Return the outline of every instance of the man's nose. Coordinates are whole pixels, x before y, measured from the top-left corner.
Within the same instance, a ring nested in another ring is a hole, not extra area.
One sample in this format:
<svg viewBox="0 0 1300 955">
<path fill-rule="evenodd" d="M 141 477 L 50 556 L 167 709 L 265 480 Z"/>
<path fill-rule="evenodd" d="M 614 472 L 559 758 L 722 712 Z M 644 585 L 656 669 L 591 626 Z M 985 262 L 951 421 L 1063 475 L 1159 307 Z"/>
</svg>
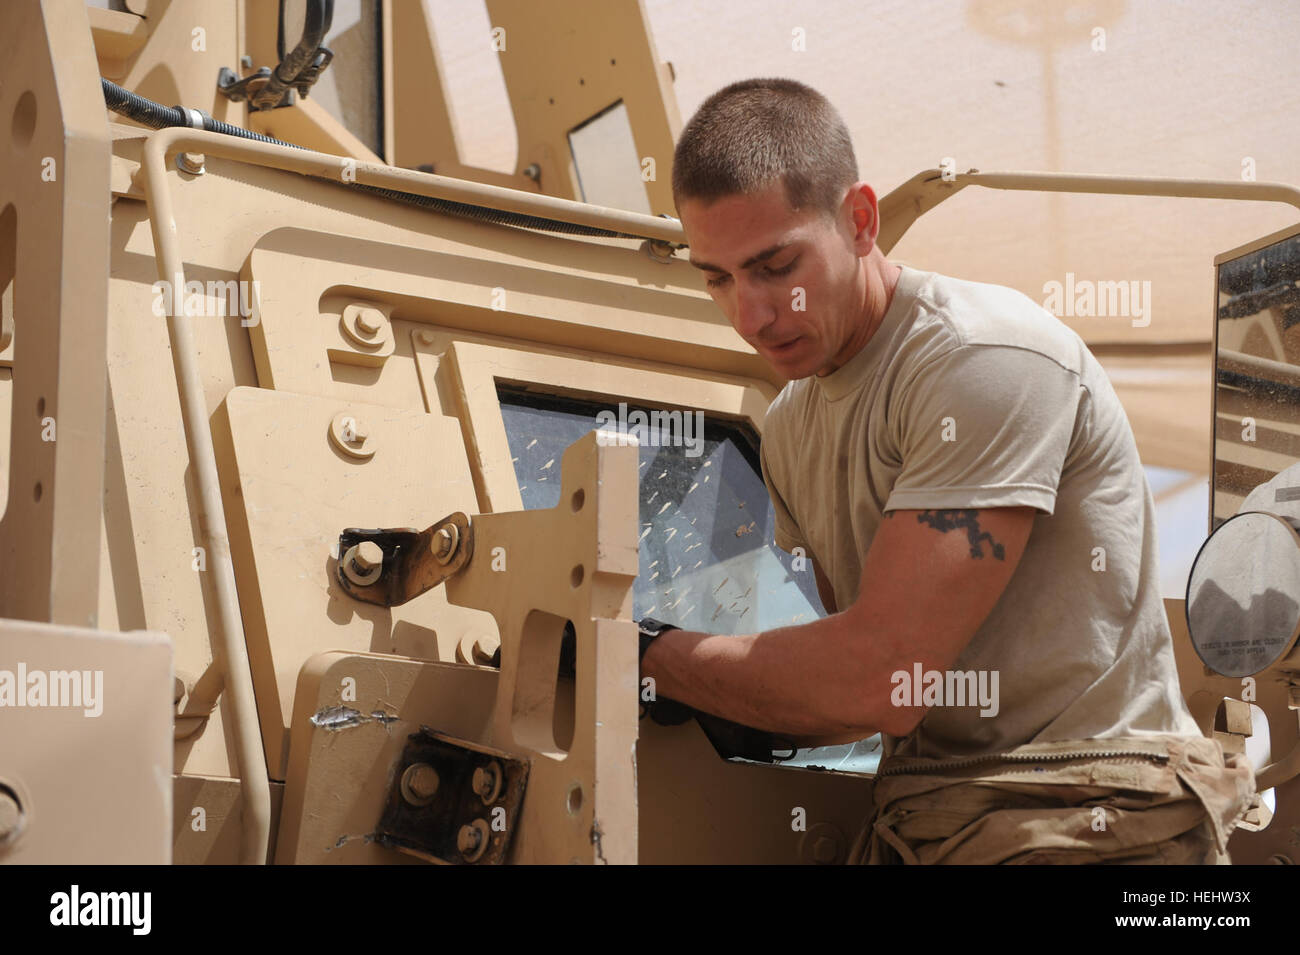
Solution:
<svg viewBox="0 0 1300 955">
<path fill-rule="evenodd" d="M 763 289 L 744 281 L 736 281 L 736 302 L 735 325 L 737 332 L 745 339 L 757 337 L 760 331 L 776 319 L 776 310 L 770 298 Z"/>
</svg>

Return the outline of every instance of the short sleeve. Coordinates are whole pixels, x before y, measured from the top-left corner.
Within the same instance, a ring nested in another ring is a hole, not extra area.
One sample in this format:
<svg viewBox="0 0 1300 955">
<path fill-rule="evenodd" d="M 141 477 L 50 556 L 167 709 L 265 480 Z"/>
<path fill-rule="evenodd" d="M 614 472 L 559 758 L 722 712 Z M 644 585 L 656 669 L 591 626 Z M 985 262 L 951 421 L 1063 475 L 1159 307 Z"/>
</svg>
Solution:
<svg viewBox="0 0 1300 955">
<path fill-rule="evenodd" d="M 774 481 L 767 456 L 774 443 L 773 438 L 769 435 L 760 440 L 760 462 L 763 480 L 773 507 L 775 518 L 774 540 L 777 547 L 790 553 L 798 546 L 808 550 L 801 531 L 791 514 L 783 498 Z"/>
<path fill-rule="evenodd" d="M 901 469 L 883 510 L 1031 506 L 1052 515 L 1057 491 L 1073 435 L 1082 392 L 1079 376 L 1043 354 L 1013 345 L 961 345 L 930 361 L 909 376 L 891 398 L 887 421 L 900 452 Z"/>
</svg>

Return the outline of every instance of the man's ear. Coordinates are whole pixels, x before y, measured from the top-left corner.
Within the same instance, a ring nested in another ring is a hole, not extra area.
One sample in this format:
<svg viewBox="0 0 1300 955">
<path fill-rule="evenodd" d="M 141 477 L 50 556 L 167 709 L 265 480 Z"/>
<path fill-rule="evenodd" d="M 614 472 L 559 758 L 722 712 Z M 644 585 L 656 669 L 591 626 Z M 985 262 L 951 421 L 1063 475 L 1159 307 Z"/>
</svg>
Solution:
<svg viewBox="0 0 1300 955">
<path fill-rule="evenodd" d="M 855 239 L 859 242 L 866 242 L 874 245 L 880 227 L 878 207 L 874 191 L 865 181 L 854 184 L 847 200 L 853 205 L 853 222 L 855 229 Z"/>
</svg>

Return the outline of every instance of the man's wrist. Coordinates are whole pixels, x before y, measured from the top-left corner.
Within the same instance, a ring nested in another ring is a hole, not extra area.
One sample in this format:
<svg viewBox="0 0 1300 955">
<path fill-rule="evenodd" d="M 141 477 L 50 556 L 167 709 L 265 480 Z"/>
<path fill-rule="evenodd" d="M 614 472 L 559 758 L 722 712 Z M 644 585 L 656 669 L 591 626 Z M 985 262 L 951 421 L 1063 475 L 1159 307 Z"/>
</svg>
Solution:
<svg viewBox="0 0 1300 955">
<path fill-rule="evenodd" d="M 681 628 L 649 617 L 645 617 L 638 621 L 639 639 L 639 664 L 643 664 L 644 658 L 652 643 L 662 634 L 671 630 L 680 630 Z"/>
</svg>

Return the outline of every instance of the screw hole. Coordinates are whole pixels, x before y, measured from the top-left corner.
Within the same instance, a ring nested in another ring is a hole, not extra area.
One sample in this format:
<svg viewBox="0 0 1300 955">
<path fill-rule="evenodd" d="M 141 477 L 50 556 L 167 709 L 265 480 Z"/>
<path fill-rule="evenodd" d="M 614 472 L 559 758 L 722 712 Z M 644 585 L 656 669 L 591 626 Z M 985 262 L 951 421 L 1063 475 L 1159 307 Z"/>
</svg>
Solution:
<svg viewBox="0 0 1300 955">
<path fill-rule="evenodd" d="M 38 417 L 43 416 L 45 409 L 45 400 L 43 396 L 38 398 L 37 407 L 37 413 Z"/>
<path fill-rule="evenodd" d="M 581 510 L 585 502 L 585 493 L 583 489 L 579 489 L 573 493 L 571 500 L 571 505 L 572 511 L 576 513 Z"/>
<path fill-rule="evenodd" d="M 576 565 L 571 572 L 571 586 L 576 589 L 582 584 L 584 573 L 584 569 L 582 565 Z"/>
<path fill-rule="evenodd" d="M 40 482 L 36 482 L 34 489 L 34 498 L 36 502 L 40 502 L 42 495 L 42 486 Z"/>
<path fill-rule="evenodd" d="M 566 799 L 566 808 L 570 814 L 576 814 L 580 811 L 583 800 L 583 794 L 582 787 L 578 784 L 574 784 L 569 790 Z"/>
</svg>

